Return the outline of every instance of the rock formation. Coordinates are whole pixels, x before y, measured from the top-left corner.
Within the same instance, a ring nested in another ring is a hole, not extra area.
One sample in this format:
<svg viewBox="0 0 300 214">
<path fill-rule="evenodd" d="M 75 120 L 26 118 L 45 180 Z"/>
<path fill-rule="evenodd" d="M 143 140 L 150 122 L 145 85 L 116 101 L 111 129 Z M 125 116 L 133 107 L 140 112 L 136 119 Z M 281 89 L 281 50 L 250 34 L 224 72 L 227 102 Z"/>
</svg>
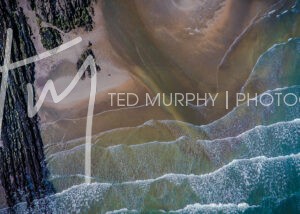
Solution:
<svg viewBox="0 0 300 214">
<path fill-rule="evenodd" d="M 35 199 L 43 197 L 53 192 L 53 188 L 47 180 L 47 176 L 48 172 L 46 166 L 45 158 L 43 150 L 43 145 L 38 124 L 40 119 L 36 116 L 30 119 L 27 114 L 27 94 L 26 83 L 34 83 L 34 64 L 30 64 L 13 70 L 9 72 L 8 83 L 3 117 L 2 136 L 2 146 L 0 149 L 0 175 L 2 188 L 5 192 L 7 205 L 11 207 L 20 202 L 25 201 L 29 203 Z M 13 35 L 11 61 L 13 62 L 27 58 L 36 54 L 35 48 L 30 38 L 30 29 L 26 22 L 26 19 L 21 8 L 19 8 L 16 0 L 2 0 L 0 3 L 0 24 L 1 28 L 0 37 L 0 63 L 2 66 L 4 57 L 6 38 L 6 32 L 9 27 L 13 30 Z"/>
<path fill-rule="evenodd" d="M 84 27 L 88 31 L 93 30 L 93 21 L 91 15 L 93 11 L 92 7 L 90 7 L 91 3 L 91 0 L 34 0 L 30 0 L 31 5 L 32 9 L 36 11 L 37 15 L 44 21 L 52 24 L 65 32 L 68 32 L 73 29 L 77 27 Z"/>
<path fill-rule="evenodd" d="M 63 43 L 63 41 L 58 30 L 55 29 L 50 27 L 43 27 L 40 29 L 41 41 L 43 46 L 48 50 L 52 49 L 57 47 Z"/>
</svg>

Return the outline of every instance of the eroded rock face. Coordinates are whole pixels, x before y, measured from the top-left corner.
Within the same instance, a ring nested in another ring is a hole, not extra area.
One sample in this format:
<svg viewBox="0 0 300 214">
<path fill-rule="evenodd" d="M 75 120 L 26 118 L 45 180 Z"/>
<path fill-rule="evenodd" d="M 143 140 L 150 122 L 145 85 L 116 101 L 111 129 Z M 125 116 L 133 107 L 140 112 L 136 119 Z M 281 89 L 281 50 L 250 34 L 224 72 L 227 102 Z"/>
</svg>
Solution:
<svg viewBox="0 0 300 214">
<path fill-rule="evenodd" d="M 2 132 L 2 145 L 0 149 L 0 173 L 1 183 L 6 196 L 6 201 L 8 206 L 12 206 L 20 202 L 25 201 L 30 202 L 35 199 L 43 197 L 49 194 L 53 191 L 52 187 L 47 180 L 47 171 L 42 141 L 38 125 L 39 121 L 38 117 L 29 118 L 27 114 L 27 94 L 26 83 L 34 83 L 34 64 L 30 64 L 13 70 L 9 72 L 7 91 L 4 110 Z M 6 38 L 6 32 L 8 28 L 12 28 L 13 34 L 11 61 L 14 62 L 27 58 L 36 54 L 36 51 L 30 37 L 30 29 L 26 22 L 26 18 L 15 0 L 1 0 L 0 5 L 0 63 L 2 66 L 4 57 Z"/>
<path fill-rule="evenodd" d="M 92 30 L 93 26 L 93 21 L 91 15 L 93 12 L 91 6 L 91 0 L 30 0 L 31 6 L 36 12 L 39 17 L 44 21 L 52 24 L 65 32 L 68 32 L 73 29 L 77 27 L 84 27 L 88 31 Z"/>
</svg>

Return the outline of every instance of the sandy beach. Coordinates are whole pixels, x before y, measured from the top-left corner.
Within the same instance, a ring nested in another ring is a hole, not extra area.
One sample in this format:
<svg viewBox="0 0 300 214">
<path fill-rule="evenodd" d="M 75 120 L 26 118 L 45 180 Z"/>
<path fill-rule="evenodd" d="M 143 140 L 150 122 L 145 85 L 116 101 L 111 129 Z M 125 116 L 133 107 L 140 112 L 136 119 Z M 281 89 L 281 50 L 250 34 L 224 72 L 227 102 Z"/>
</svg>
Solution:
<svg viewBox="0 0 300 214">
<path fill-rule="evenodd" d="M 226 113 L 223 103 L 212 109 L 205 109 L 205 116 L 194 109 L 189 107 L 173 109 L 172 108 L 148 107 L 141 106 L 145 103 L 142 99 L 136 108 L 121 108 L 110 105 L 110 97 L 107 93 L 135 93 L 142 97 L 146 93 L 177 92 L 210 93 L 219 91 L 220 81 L 227 82 L 226 77 L 219 78 L 219 65 L 237 38 L 274 2 L 221 0 L 211 1 L 133 1 L 124 3 L 120 1 L 99 1 L 93 4 L 95 13 L 93 18 L 95 27 L 93 31 L 87 32 L 82 29 L 77 29 L 67 33 L 61 32 L 64 43 L 79 36 L 84 40 L 80 44 L 58 55 L 40 62 L 36 64 L 36 85 L 38 97 L 47 80 L 53 80 L 58 93 L 62 92 L 73 78 L 77 71 L 76 64 L 78 59 L 84 50 L 88 48 L 89 42 L 96 57 L 96 62 L 102 69 L 97 75 L 97 90 L 93 134 L 116 128 L 137 126 L 151 119 L 176 119 L 201 124 L 207 123 Z M 85 119 L 89 98 L 90 79 L 86 78 L 78 83 L 70 95 L 58 104 L 53 103 L 52 98 L 48 95 L 40 113 L 41 120 L 48 133 L 52 129 L 58 139 L 71 140 L 85 135 Z M 37 44 L 36 48 L 39 53 L 45 51 L 39 41 L 38 26 L 32 19 L 31 26 Z M 236 89 L 240 82 L 236 82 L 232 84 L 232 94 Z M 32 15 L 27 10 L 28 16 Z"/>
</svg>

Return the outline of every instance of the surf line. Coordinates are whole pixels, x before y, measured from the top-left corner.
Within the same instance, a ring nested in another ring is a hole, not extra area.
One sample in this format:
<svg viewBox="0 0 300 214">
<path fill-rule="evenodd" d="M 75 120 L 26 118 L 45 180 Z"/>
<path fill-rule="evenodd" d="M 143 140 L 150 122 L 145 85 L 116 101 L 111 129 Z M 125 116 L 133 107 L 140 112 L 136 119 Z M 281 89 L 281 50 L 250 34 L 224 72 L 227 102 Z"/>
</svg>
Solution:
<svg viewBox="0 0 300 214">
<path fill-rule="evenodd" d="M 31 83 L 27 84 L 28 95 L 27 106 L 27 110 L 28 116 L 32 118 L 37 114 L 45 100 L 47 94 L 49 91 L 54 102 L 54 103 L 58 103 L 68 96 L 75 87 L 84 73 L 89 66 L 91 70 L 91 85 L 89 101 L 88 106 L 86 128 L 85 151 L 85 183 L 91 183 L 91 146 L 93 118 L 95 99 L 96 95 L 97 79 L 96 65 L 93 56 L 89 55 L 84 62 L 71 82 L 64 91 L 58 94 L 55 88 L 54 84 L 52 80 L 47 81 L 35 106 L 33 101 L 34 99 L 33 87 Z M 4 107 L 8 82 L 9 71 L 41 60 L 55 55 L 74 46 L 78 44 L 82 41 L 82 37 L 78 37 L 53 49 L 31 57 L 12 63 L 11 62 L 11 52 L 13 36 L 13 31 L 9 28 L 7 31 L 6 45 L 5 49 L 4 64 L 0 68 L 0 72 L 2 72 L 1 88 L 0 97 L 0 141 L 3 123 L 3 119 Z"/>
</svg>

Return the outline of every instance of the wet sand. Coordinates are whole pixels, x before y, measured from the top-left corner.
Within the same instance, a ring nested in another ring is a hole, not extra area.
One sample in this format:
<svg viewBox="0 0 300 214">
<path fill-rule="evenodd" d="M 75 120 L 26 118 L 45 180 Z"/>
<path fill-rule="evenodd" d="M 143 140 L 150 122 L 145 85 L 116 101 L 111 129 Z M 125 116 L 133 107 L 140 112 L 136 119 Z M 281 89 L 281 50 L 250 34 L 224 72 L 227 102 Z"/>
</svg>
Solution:
<svg viewBox="0 0 300 214">
<path fill-rule="evenodd" d="M 230 76 L 219 78 L 219 65 L 232 44 L 254 20 L 264 13 L 275 1 L 248 1 L 244 0 L 240 1 L 229 0 L 225 1 L 160 1 L 156 0 L 150 1 L 131 1 L 127 2 L 115 0 L 116 1 L 103 1 L 103 10 L 110 41 L 114 48 L 120 52 L 125 60 L 132 61 L 141 67 L 143 73 L 134 74 L 143 80 L 153 91 L 166 92 L 195 92 L 200 93 L 217 92 L 224 93 L 219 87 L 220 81 L 225 82 L 230 81 L 232 86 L 239 86 L 241 82 L 229 80 Z M 222 105 L 207 112 L 204 118 L 192 109 L 176 109 L 183 119 L 190 122 L 201 124 L 214 120 L 226 112 L 224 102 Z M 150 82 L 144 79 L 145 75 L 153 80 Z"/>
<path fill-rule="evenodd" d="M 95 26 L 93 32 L 86 32 L 82 29 L 77 29 L 66 34 L 62 33 L 65 42 L 79 36 L 84 40 L 81 44 L 59 55 L 36 64 L 36 84 L 38 95 L 47 79 L 52 79 L 59 92 L 65 88 L 76 73 L 76 63 L 83 51 L 88 47 L 88 42 L 92 43 L 92 49 L 96 56 L 96 62 L 101 66 L 102 70 L 98 75 L 98 80 L 93 133 L 97 134 L 103 131 L 123 127 L 130 127 L 139 125 L 150 119 L 174 119 L 191 122 L 197 124 L 204 124 L 216 119 L 226 113 L 225 107 L 222 102 L 217 107 L 205 109 L 199 114 L 199 109 L 189 108 L 148 108 L 142 107 L 130 109 L 120 109 L 109 105 L 110 101 L 109 92 L 129 92 L 136 93 L 142 97 L 144 93 L 173 92 L 189 92 L 196 93 L 223 92 L 222 84 L 229 82 L 232 91 L 237 90 L 245 79 L 232 79 L 231 75 L 220 75 L 219 66 L 230 52 L 232 45 L 254 21 L 273 4 L 276 0 L 264 1 L 255 0 L 251 1 L 219 0 L 212 1 L 172 0 L 160 1 L 156 0 L 148 1 L 136 1 L 105 0 L 94 3 L 95 17 L 94 15 Z M 48 96 L 40 114 L 45 127 L 50 126 L 45 130 L 55 130 L 56 135 L 55 139 L 63 139 L 68 140 L 85 136 L 85 118 L 89 95 L 89 86 L 90 82 L 87 78 L 78 84 L 72 93 L 64 100 L 56 105 Z M 37 51 L 42 52 L 43 48 L 38 44 Z M 37 29 L 33 25 L 33 33 L 37 34 Z M 250 73 L 251 69 L 246 69 L 245 74 Z M 51 122 L 55 121 L 50 127 Z"/>
</svg>

